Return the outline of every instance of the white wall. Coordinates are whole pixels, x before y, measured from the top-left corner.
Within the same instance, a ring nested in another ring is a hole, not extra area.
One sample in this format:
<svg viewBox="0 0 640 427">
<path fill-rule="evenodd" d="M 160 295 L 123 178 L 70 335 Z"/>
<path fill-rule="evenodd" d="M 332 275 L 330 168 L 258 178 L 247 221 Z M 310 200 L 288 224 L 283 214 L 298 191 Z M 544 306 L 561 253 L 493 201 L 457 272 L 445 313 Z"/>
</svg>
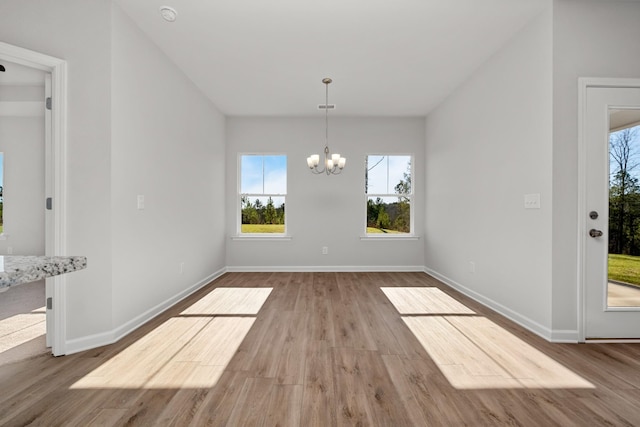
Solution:
<svg viewBox="0 0 640 427">
<path fill-rule="evenodd" d="M 4 152 L 4 203 L 3 210 L 4 228 L 3 237 L 7 240 L 0 240 L 0 253 L 7 254 L 7 248 L 11 246 L 13 255 L 44 255 L 45 249 L 45 212 L 44 208 L 45 192 L 44 160 L 45 156 L 44 131 L 44 116 L 18 117 L 0 116 L 0 152 Z M 42 87 L 42 97 L 45 89 Z"/>
<path fill-rule="evenodd" d="M 474 73 L 472 77 L 426 118 L 426 190 L 425 265 L 433 273 L 540 334 L 549 336 L 551 324 L 551 284 L 552 146 L 551 11 L 550 6 Z M 524 210 L 523 197 L 530 193 L 540 193 L 541 210 Z M 470 262 L 475 262 L 475 273 L 470 272 Z"/>
<path fill-rule="evenodd" d="M 65 59 L 68 65 L 67 216 L 67 254 L 88 256 L 88 269 L 67 275 L 67 346 L 74 351 L 89 346 L 102 344 L 133 326 L 167 301 L 180 297 L 224 266 L 224 210 L 218 205 L 224 194 L 224 118 L 164 56 L 129 21 L 109 0 L 63 0 L 52 2 L 45 0 L 3 0 L 0 16 L 0 41 Z M 136 210 L 137 194 L 146 195 L 146 210 Z M 185 261 L 184 274 L 177 274 L 178 261 Z"/>
<path fill-rule="evenodd" d="M 111 312 L 111 230 L 110 151 L 110 24 L 111 6 L 109 0 L 58 0 L 54 2 L 47 0 L 3 0 L 0 9 L 0 41 L 67 60 L 68 72 L 67 210 L 67 255 L 87 255 L 88 269 L 67 275 L 67 338 L 71 339 L 110 330 L 112 325 Z"/>
<path fill-rule="evenodd" d="M 148 310 L 176 296 L 224 267 L 224 173 L 225 167 L 224 118 L 185 76 L 139 29 L 118 7 L 113 6 L 111 115 L 112 119 L 111 170 L 112 207 L 113 311 L 114 327 L 119 327 Z M 137 210 L 137 195 L 145 195 L 145 210 Z M 180 262 L 184 262 L 183 274 L 179 272 Z"/>
<path fill-rule="evenodd" d="M 577 286 L 577 249 L 578 142 L 578 77 L 609 77 L 640 78 L 640 56 L 637 51 L 640 38 L 640 2 L 612 1 L 554 0 L 554 21 L 553 75 L 554 81 L 553 176 L 553 328 L 557 331 L 564 331 L 569 336 L 577 336 L 578 323 L 577 314 L 578 301 Z"/>
<path fill-rule="evenodd" d="M 424 255 L 422 239 L 410 241 L 363 241 L 366 204 L 364 193 L 364 162 L 366 154 L 387 153 L 406 153 L 415 155 L 414 182 L 415 199 L 413 205 L 416 217 L 415 231 L 418 236 L 423 237 L 424 191 L 420 184 L 424 181 L 424 118 L 354 118 L 330 117 L 330 149 L 347 157 L 347 165 L 342 174 L 336 176 L 312 175 L 306 164 L 306 157 L 313 153 L 321 154 L 324 147 L 324 118 L 320 113 L 318 118 L 229 118 L 227 122 L 227 193 L 226 197 L 227 231 L 227 264 L 232 270 L 247 267 L 265 270 L 288 268 L 313 270 L 332 269 L 366 268 L 411 269 L 423 265 Z M 288 155 L 288 165 L 286 211 L 287 225 L 291 240 L 283 241 L 230 240 L 236 234 L 239 203 L 237 181 L 238 153 L 282 153 Z M 330 248 L 327 255 L 320 254 L 323 246 Z"/>
</svg>

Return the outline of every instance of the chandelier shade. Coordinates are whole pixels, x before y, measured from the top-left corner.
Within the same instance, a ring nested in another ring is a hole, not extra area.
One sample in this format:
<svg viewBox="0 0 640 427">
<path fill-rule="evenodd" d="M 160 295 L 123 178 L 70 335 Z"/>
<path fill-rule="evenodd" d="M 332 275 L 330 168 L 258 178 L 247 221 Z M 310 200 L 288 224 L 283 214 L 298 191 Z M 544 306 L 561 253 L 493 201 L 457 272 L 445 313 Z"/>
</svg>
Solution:
<svg viewBox="0 0 640 427">
<path fill-rule="evenodd" d="M 324 159 L 324 164 L 320 165 L 321 156 L 318 154 L 313 154 L 307 158 L 307 165 L 310 169 L 312 173 L 317 174 L 336 175 L 342 172 L 346 163 L 346 159 L 337 153 L 330 154 L 328 139 L 329 129 L 328 112 L 329 108 L 328 97 L 328 88 L 333 79 L 329 78 L 325 78 L 321 81 L 326 85 L 326 93 L 324 109 L 325 111 L 325 136 Z"/>
</svg>

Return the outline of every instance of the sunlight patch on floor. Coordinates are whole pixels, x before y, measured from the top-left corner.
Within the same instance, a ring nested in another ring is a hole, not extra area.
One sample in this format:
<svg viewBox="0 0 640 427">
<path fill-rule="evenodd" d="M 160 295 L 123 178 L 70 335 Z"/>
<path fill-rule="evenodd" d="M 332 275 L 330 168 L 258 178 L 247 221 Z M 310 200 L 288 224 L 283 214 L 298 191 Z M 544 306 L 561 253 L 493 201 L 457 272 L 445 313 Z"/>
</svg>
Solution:
<svg viewBox="0 0 640 427">
<path fill-rule="evenodd" d="M 272 288 L 219 288 L 210 293 L 177 316 L 169 319 L 131 345 L 73 384 L 71 389 L 102 388 L 122 388 L 139 389 L 162 388 L 209 388 L 215 385 L 247 334 L 256 320 L 256 316 L 230 315 L 235 311 L 257 314 L 271 292 Z"/>
<path fill-rule="evenodd" d="M 400 314 L 406 315 L 415 314 L 475 314 L 475 312 L 448 295 L 440 289 L 433 287 L 382 287 L 381 289 L 396 308 Z"/>
<path fill-rule="evenodd" d="M 192 305 L 181 313 L 185 315 L 197 315 L 201 314 L 218 315 L 256 315 L 272 291 L 272 288 L 217 288 Z"/>
<path fill-rule="evenodd" d="M 477 315 L 466 306 L 437 288 L 429 287 L 390 287 L 381 289 L 402 316 L 403 320 L 453 387 L 460 389 L 537 388 L 595 388 L 592 384 L 548 356 L 483 316 Z"/>
<path fill-rule="evenodd" d="M 24 358 L 48 352 L 45 342 L 46 328 L 46 319 L 45 308 L 44 306 L 27 313 L 16 314 L 0 320 L 0 365 L 20 360 Z"/>
<path fill-rule="evenodd" d="M 454 316 L 430 317 L 402 317 L 404 321 L 451 384 L 458 389 L 527 388 L 595 388 L 592 384 L 532 346 L 526 343 L 484 317 Z"/>
</svg>

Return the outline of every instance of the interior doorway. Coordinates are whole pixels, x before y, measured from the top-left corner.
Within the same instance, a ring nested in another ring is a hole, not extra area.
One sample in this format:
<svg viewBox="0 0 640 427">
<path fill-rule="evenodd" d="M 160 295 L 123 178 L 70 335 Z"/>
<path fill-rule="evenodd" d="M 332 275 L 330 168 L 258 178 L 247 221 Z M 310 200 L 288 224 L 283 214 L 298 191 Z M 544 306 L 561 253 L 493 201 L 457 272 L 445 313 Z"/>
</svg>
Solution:
<svg viewBox="0 0 640 427">
<path fill-rule="evenodd" d="M 66 117 L 67 111 L 66 83 L 67 77 L 65 61 L 48 55 L 0 42 L 0 63 L 6 61 L 32 69 L 39 70 L 50 76 L 50 84 L 45 83 L 45 102 L 47 107 L 45 111 L 45 126 L 51 127 L 45 131 L 45 153 L 44 168 L 45 198 L 40 199 L 41 209 L 45 209 L 45 243 L 44 253 L 49 256 L 66 255 L 66 230 L 65 226 L 66 186 L 65 176 L 66 148 Z M 46 279 L 45 289 L 46 305 L 46 341 L 54 356 L 66 354 L 66 325 L 65 321 L 66 301 L 66 279 L 63 274 Z M 49 201 L 45 206 L 45 199 Z"/>
<path fill-rule="evenodd" d="M 2 190 L 0 197 L 1 215 L 0 254 L 13 255 L 45 255 L 45 213 L 43 203 L 45 196 L 46 177 L 45 168 L 47 135 L 51 132 L 50 121 L 46 121 L 45 106 L 46 90 L 45 83 L 50 74 L 45 71 L 2 59 L 0 70 L 0 157 L 0 186 Z M 0 297 L 0 365 L 47 352 L 46 329 L 46 297 L 45 280 L 40 280 L 14 289 Z"/>
</svg>

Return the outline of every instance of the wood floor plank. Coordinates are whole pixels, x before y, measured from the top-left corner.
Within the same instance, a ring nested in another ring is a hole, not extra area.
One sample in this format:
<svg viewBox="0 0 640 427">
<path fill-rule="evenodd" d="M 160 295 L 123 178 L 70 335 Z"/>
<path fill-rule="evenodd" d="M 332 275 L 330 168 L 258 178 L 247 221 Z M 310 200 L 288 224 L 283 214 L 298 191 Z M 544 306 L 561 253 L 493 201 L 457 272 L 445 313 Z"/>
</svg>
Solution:
<svg viewBox="0 0 640 427">
<path fill-rule="evenodd" d="M 172 360 L 186 362 L 191 361 L 195 361 L 205 365 L 215 365 L 226 366 L 233 356 L 252 326 L 256 318 L 248 317 L 234 317 L 217 317 L 210 319 L 208 323 L 186 344 L 173 356 Z"/>
<path fill-rule="evenodd" d="M 361 370 L 366 373 L 359 378 L 369 405 L 373 425 L 382 426 L 410 425 L 410 420 L 392 381 L 381 356 L 378 352 L 368 351 L 362 351 L 358 353 L 358 359 Z"/>
<path fill-rule="evenodd" d="M 331 368 L 331 349 L 326 341 L 319 340 L 309 341 L 307 350 L 305 372 L 303 395 L 300 426 L 319 427 L 329 426 L 337 424 L 334 384 L 333 372 Z"/>
<path fill-rule="evenodd" d="M 273 379 L 269 378 L 247 378 L 237 398 L 233 409 L 229 418 L 228 425 L 233 426 L 258 426 L 263 425 L 267 415 L 271 396 L 271 392 L 275 384 Z"/>
<path fill-rule="evenodd" d="M 324 297 L 315 298 L 313 305 L 309 312 L 310 316 L 307 323 L 309 337 L 309 341 L 325 341 L 331 346 L 335 345 L 336 339 L 334 324 L 334 320 L 333 305 L 330 300 Z"/>
<path fill-rule="evenodd" d="M 245 372 L 239 371 L 225 371 L 222 375 L 217 384 L 210 390 L 200 406 L 196 410 L 188 425 L 195 427 L 205 426 L 227 426 L 229 418 L 236 405 L 238 399 L 248 377 Z"/>
<path fill-rule="evenodd" d="M 350 348 L 337 347 L 332 349 L 331 356 L 331 366 L 334 380 L 335 408 L 338 425 L 372 425 L 373 421 L 363 385 L 362 377 L 371 374 L 360 367 L 359 356 L 363 351 Z"/>
<path fill-rule="evenodd" d="M 278 365 L 276 376 L 276 384 L 303 384 L 304 378 L 306 347 L 308 339 L 307 326 L 309 317 L 309 313 L 297 312 L 291 312 L 291 319 L 287 327 L 286 337 L 280 355 L 276 358 Z"/>
<path fill-rule="evenodd" d="M 250 361 L 246 369 L 251 377 L 260 378 L 276 378 L 280 363 L 280 359 L 289 331 L 288 327 L 293 317 L 293 312 L 287 312 L 279 311 L 260 346 L 258 350 Z"/>
<path fill-rule="evenodd" d="M 335 345 L 338 347 L 344 347 L 367 350 L 377 350 L 376 343 L 369 328 L 367 328 L 366 322 L 360 310 L 357 302 L 348 305 L 340 302 L 335 302 L 331 304 L 333 313 L 333 319 L 332 323 L 334 328 Z"/>
<path fill-rule="evenodd" d="M 426 421 L 426 425 L 442 426 L 451 425 L 475 425 L 465 421 L 465 414 L 468 410 L 470 403 L 465 396 L 456 392 L 434 363 L 428 359 L 411 359 L 401 356 L 396 360 L 402 365 L 396 375 L 404 375 L 404 384 L 413 395 L 417 406 L 419 407 L 423 417 Z M 476 423 L 479 417 L 475 416 Z"/>
<path fill-rule="evenodd" d="M 411 425 L 419 426 L 420 425 L 429 425 L 423 414 L 416 396 L 411 385 L 412 379 L 405 371 L 398 355 L 382 355 L 381 357 L 385 365 L 391 381 L 395 388 L 398 395 L 398 398 L 401 403 L 400 408 L 405 410 Z"/>
<path fill-rule="evenodd" d="M 114 344 L 64 357 L 41 356 L 0 366 L 0 425 L 211 426 L 337 426 L 341 425 L 400 426 L 640 426 L 640 344 L 552 344 L 423 273 L 358 272 L 340 273 L 329 272 L 261 273 L 227 273 Z"/>
<path fill-rule="evenodd" d="M 295 427 L 300 426 L 302 405 L 303 385 L 291 385 L 275 384 L 272 389 L 264 420 L 264 426 Z"/>
</svg>

